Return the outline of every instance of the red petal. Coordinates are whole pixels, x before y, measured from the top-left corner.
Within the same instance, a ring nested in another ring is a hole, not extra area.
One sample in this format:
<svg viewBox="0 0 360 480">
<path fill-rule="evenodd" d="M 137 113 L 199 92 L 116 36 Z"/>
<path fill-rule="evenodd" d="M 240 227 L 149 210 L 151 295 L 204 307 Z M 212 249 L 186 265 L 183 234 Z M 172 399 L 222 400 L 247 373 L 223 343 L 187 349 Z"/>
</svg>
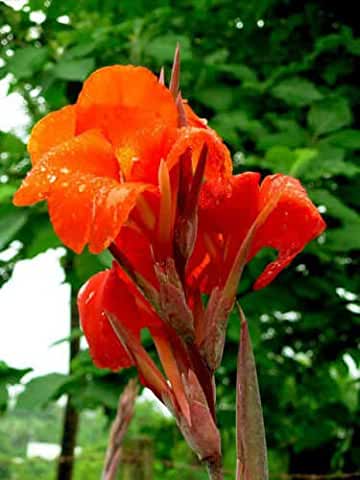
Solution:
<svg viewBox="0 0 360 480">
<path fill-rule="evenodd" d="M 205 178 L 208 180 L 215 180 L 220 181 L 225 177 L 230 177 L 232 169 L 232 163 L 230 154 L 226 146 L 216 134 L 211 129 L 207 129 L 190 127 L 184 127 L 180 129 L 178 137 L 167 158 L 167 163 L 170 170 L 177 164 L 182 154 L 189 148 L 191 149 L 193 166 L 193 170 L 195 170 L 202 148 L 206 142 L 208 150 L 207 162 L 205 172 Z"/>
<path fill-rule="evenodd" d="M 206 182 L 201 192 L 199 214 L 199 232 L 195 249 L 190 264 L 191 268 L 195 270 L 198 276 L 200 272 L 204 275 L 206 269 L 207 276 L 206 289 L 210 290 L 214 285 L 220 285 L 224 282 L 231 267 L 238 249 L 257 215 L 259 207 L 259 173 L 247 172 L 230 178 L 230 181 L 221 183 L 217 181 Z M 208 258 L 205 264 L 203 258 Z M 197 267 L 202 264 L 201 270 Z M 212 260 L 209 262 L 209 255 Z"/>
<path fill-rule="evenodd" d="M 245 173 L 231 177 L 229 182 L 220 183 L 215 181 L 205 183 L 201 193 L 200 203 L 199 218 L 202 227 L 208 231 L 213 231 L 219 233 L 224 233 L 231 232 L 239 241 L 243 239 L 252 223 L 256 217 L 259 206 L 259 186 L 260 174 L 252 172 Z"/>
<path fill-rule="evenodd" d="M 132 297 L 129 293 L 126 287 L 119 279 L 113 269 L 95 274 L 82 288 L 78 296 L 78 305 L 81 324 L 90 348 L 90 352 L 95 364 L 101 368 L 108 368 L 115 370 L 133 365 L 132 361 L 115 334 L 112 327 L 104 314 L 104 310 L 110 312 L 125 326 L 129 329 L 137 336 L 141 327 L 138 320 L 139 318 L 138 310 Z"/>
<path fill-rule="evenodd" d="M 116 245 L 124 254 L 136 271 L 149 282 L 154 286 L 158 287 L 158 281 L 154 271 L 154 259 L 151 252 L 151 246 L 150 242 L 141 231 L 135 229 L 127 226 L 123 227 L 120 234 L 116 240 Z"/>
<path fill-rule="evenodd" d="M 254 256 L 262 247 L 272 247 L 278 250 L 278 258 L 267 266 L 254 285 L 255 289 L 263 288 L 271 282 L 293 259 L 310 241 L 322 233 L 326 226 L 320 214 L 309 198 L 298 180 L 287 176 L 288 183 L 277 205 L 263 225 L 259 229 L 255 236 L 251 251 L 250 258 Z M 275 175 L 264 178 L 260 190 L 260 208 L 262 208 L 276 192 L 278 178 L 285 178 L 281 175 Z"/>
<path fill-rule="evenodd" d="M 205 183 L 201 196 L 199 215 L 199 235 L 191 264 L 194 270 L 207 252 L 212 259 L 201 271 L 203 277 L 205 273 L 208 281 L 202 284 L 207 291 L 216 285 L 221 285 L 231 268 L 236 254 L 252 224 L 265 207 L 276 195 L 281 187 L 285 189 L 274 209 L 265 222 L 259 228 L 255 235 L 248 259 L 249 260 L 263 247 L 274 247 L 279 253 L 277 260 L 268 265 L 255 284 L 255 288 L 262 288 L 272 281 L 312 239 L 319 235 L 325 229 L 325 224 L 319 213 L 308 197 L 298 180 L 280 175 L 266 177 L 259 190 L 259 174 L 249 172 L 231 178 L 228 184 L 220 184 L 214 181 Z M 222 237 L 222 242 L 218 242 L 219 233 Z M 287 181 L 285 188 L 284 179 Z"/>
<path fill-rule="evenodd" d="M 75 108 L 72 104 L 57 111 L 50 113 L 40 120 L 34 127 L 31 134 L 28 145 L 28 149 L 33 165 L 38 162 L 42 155 L 48 152 L 53 147 L 71 138 L 75 135 Z"/>
</svg>

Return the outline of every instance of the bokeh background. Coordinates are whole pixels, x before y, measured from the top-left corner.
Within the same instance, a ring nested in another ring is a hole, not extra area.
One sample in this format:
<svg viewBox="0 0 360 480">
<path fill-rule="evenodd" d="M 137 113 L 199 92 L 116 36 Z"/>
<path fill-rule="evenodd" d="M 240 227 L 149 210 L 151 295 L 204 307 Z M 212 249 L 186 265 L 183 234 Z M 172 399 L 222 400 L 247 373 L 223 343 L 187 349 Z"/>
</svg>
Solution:
<svg viewBox="0 0 360 480">
<path fill-rule="evenodd" d="M 231 148 L 235 171 L 258 170 L 264 174 L 282 172 L 300 178 L 329 225 L 326 233 L 308 247 L 271 287 L 254 293 L 250 287 L 264 264 L 275 255 L 271 250 L 260 253 L 247 269 L 237 295 L 248 318 L 257 361 L 265 418 L 272 479 L 297 478 L 290 473 L 320 475 L 312 478 L 360 478 L 360 472 L 359 391 L 359 276 L 360 222 L 358 212 L 360 200 L 360 134 L 356 120 L 360 107 L 358 80 L 360 46 L 356 2 L 268 0 L 241 1 L 225 0 L 0 0 L 0 430 L 0 479 L 70 479 L 70 474 L 58 471 L 56 445 L 62 445 L 62 464 L 70 465 L 75 444 L 79 447 L 72 479 L 77 480 L 99 479 L 110 420 L 114 414 L 119 394 L 133 370 L 115 374 L 94 369 L 81 338 L 74 302 L 79 286 L 92 274 L 110 263 L 106 254 L 95 257 L 85 252 L 78 257 L 61 247 L 50 226 L 44 204 L 22 210 L 12 206 L 11 197 L 30 166 L 25 143 L 32 125 L 44 114 L 76 100 L 84 78 L 97 67 L 117 63 L 144 64 L 157 73 L 164 64 L 168 80 L 175 44 L 180 41 L 182 56 L 182 92 L 201 116 L 206 117 Z M 143 393 L 127 439 L 128 454 L 120 479 L 206 479 L 205 474 L 179 435 L 172 420 Z M 233 478 L 235 451 L 234 414 L 236 357 L 239 335 L 239 319 L 232 313 L 223 365 L 218 374 L 219 421 L 222 429 L 227 478 Z"/>
</svg>

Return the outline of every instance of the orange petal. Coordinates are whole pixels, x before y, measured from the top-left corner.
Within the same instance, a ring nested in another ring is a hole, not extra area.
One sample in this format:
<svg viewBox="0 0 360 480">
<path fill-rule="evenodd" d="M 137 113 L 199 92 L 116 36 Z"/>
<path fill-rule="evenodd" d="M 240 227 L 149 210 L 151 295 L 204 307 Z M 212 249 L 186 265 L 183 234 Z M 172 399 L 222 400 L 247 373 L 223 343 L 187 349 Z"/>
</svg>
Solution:
<svg viewBox="0 0 360 480">
<path fill-rule="evenodd" d="M 52 148 L 71 138 L 75 135 L 75 125 L 76 121 L 75 114 L 75 106 L 69 105 L 57 111 L 50 113 L 36 123 L 32 130 L 28 145 L 28 150 L 33 166 L 37 163 L 40 158 Z"/>
<path fill-rule="evenodd" d="M 159 83 L 157 77 L 145 68 L 141 67 L 115 65 L 97 70 L 87 79 L 77 102 L 77 131 L 81 132 L 90 128 L 100 128 L 115 147 L 116 154 L 126 180 L 140 180 L 156 182 L 156 175 L 160 159 L 166 156 L 171 145 L 177 124 L 177 111 L 175 103 L 169 90 Z"/>
<path fill-rule="evenodd" d="M 90 348 L 90 352 L 95 364 L 101 368 L 108 368 L 115 370 L 133 365 L 133 361 L 129 356 L 114 332 L 108 320 L 104 315 L 104 311 L 110 312 L 128 329 L 139 339 L 139 331 L 143 325 L 139 321 L 140 316 L 137 308 L 132 296 L 128 291 L 126 285 L 121 281 L 113 270 L 108 270 L 94 275 L 81 289 L 78 296 L 78 305 L 81 324 Z"/>
<path fill-rule="evenodd" d="M 326 226 L 317 209 L 308 197 L 304 189 L 298 180 L 286 176 L 287 180 L 286 187 L 276 206 L 265 222 L 256 233 L 251 251 L 250 258 L 256 254 L 263 247 L 271 247 L 278 250 L 278 258 L 267 266 L 254 285 L 255 289 L 263 288 L 275 278 L 310 241 L 322 233 Z M 265 178 L 260 188 L 260 210 L 264 207 L 276 193 L 279 184 L 277 180 L 285 177 L 281 175 L 274 175 Z"/>
<path fill-rule="evenodd" d="M 23 182 L 20 188 L 16 193 L 14 197 L 14 203 L 19 206 L 30 205 L 47 198 L 52 188 L 52 184 L 58 180 L 63 182 L 67 182 L 67 176 L 74 172 L 80 172 L 117 179 L 119 178 L 119 169 L 117 161 L 113 154 L 111 146 L 100 132 L 96 130 L 90 130 L 81 135 L 70 139 L 53 148 L 37 162 Z"/>
<path fill-rule="evenodd" d="M 51 222 L 56 233 L 65 245 L 73 250 L 77 253 L 81 253 L 90 236 L 90 231 L 93 214 L 94 199 L 96 194 L 96 189 L 93 180 L 98 178 L 79 172 L 67 175 L 66 180 L 59 178 L 53 183 L 48 200 L 48 206 Z M 103 182 L 107 184 L 107 189 L 111 188 L 109 184 L 113 182 L 112 180 L 103 178 Z"/>
<path fill-rule="evenodd" d="M 207 121 L 206 119 L 203 119 L 199 117 L 185 100 L 183 100 L 184 110 L 185 108 L 186 118 L 187 122 L 190 127 L 204 128 L 208 128 Z"/>
<path fill-rule="evenodd" d="M 143 184 L 120 184 L 112 179 L 103 177 L 96 177 L 92 175 L 77 172 L 67 177 L 66 182 L 59 180 L 54 183 L 48 199 L 50 218 L 56 233 L 67 246 L 76 252 L 81 252 L 87 242 L 89 245 L 89 250 L 93 253 L 98 253 L 108 247 L 113 240 L 117 237 L 122 226 L 126 221 L 136 202 L 137 195 L 148 187 Z"/>
<path fill-rule="evenodd" d="M 220 181 L 225 177 L 230 177 L 232 170 L 232 163 L 230 154 L 226 146 L 213 130 L 193 127 L 184 127 L 179 130 L 179 135 L 166 160 L 170 171 L 177 163 L 181 155 L 189 148 L 192 154 L 193 170 L 195 170 L 203 146 L 206 142 L 208 150 L 207 162 L 205 172 L 205 178 L 208 180 L 215 180 Z"/>
<path fill-rule="evenodd" d="M 138 196 L 150 187 L 143 183 L 127 183 L 114 185 L 109 191 L 107 183 L 101 186 L 101 182 L 97 190 L 94 208 L 94 214 L 92 222 L 89 245 L 89 250 L 93 253 L 98 253 L 107 248 L 110 244 L 117 236 L 122 226 L 127 220 L 130 213 L 135 206 Z"/>
</svg>

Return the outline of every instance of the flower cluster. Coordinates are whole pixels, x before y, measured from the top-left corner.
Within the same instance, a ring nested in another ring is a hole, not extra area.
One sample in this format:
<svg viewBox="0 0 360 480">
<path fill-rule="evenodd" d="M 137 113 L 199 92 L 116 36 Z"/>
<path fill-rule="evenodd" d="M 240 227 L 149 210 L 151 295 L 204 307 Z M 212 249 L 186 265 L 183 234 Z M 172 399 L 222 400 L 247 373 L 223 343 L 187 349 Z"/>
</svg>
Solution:
<svg viewBox="0 0 360 480">
<path fill-rule="evenodd" d="M 120 65 L 99 69 L 86 80 L 76 103 L 48 115 L 34 126 L 28 147 L 33 167 L 14 197 L 15 205 L 30 205 L 42 200 L 47 200 L 51 222 L 57 234 L 68 247 L 80 253 L 86 244 L 93 254 L 108 248 L 114 257 L 113 267 L 92 277 L 80 291 L 78 301 L 81 322 L 96 366 L 114 370 L 135 365 L 142 380 L 174 414 L 185 437 L 201 459 L 215 459 L 220 456 L 220 439 L 215 420 L 215 397 L 213 375 L 220 364 L 224 346 L 227 318 L 235 299 L 237 285 L 245 265 L 264 247 L 272 247 L 278 251 L 278 258 L 268 265 L 255 283 L 255 288 L 262 288 L 272 281 L 310 241 L 323 231 L 325 224 L 298 181 L 283 175 L 268 176 L 261 181 L 258 173 L 249 172 L 233 176 L 230 153 L 220 138 L 182 99 L 179 89 L 179 63 L 176 59 L 169 88 L 146 68 Z M 163 368 L 163 374 L 140 344 L 140 332 L 144 327 L 150 331 Z M 204 294 L 209 298 L 205 306 Z"/>
</svg>

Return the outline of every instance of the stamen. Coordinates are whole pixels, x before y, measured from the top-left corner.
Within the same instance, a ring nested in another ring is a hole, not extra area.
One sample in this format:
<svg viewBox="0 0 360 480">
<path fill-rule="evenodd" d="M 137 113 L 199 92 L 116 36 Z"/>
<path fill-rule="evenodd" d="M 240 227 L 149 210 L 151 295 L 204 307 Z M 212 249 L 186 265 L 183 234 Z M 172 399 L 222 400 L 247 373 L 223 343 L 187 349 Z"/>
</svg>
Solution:
<svg viewBox="0 0 360 480">
<path fill-rule="evenodd" d="M 139 195 L 137 201 L 137 207 L 141 220 L 144 224 L 149 230 L 153 230 L 155 226 L 156 220 L 155 214 L 154 213 L 146 200 L 143 195 Z"/>
<path fill-rule="evenodd" d="M 163 252 L 165 258 L 170 255 L 171 241 L 171 232 L 172 228 L 171 224 L 172 214 L 172 209 L 171 188 L 169 171 L 166 162 L 162 159 L 160 163 L 158 175 L 159 177 L 159 185 L 161 197 L 160 202 L 160 211 L 158 229 L 158 236 L 160 245 L 164 248 Z"/>
</svg>

